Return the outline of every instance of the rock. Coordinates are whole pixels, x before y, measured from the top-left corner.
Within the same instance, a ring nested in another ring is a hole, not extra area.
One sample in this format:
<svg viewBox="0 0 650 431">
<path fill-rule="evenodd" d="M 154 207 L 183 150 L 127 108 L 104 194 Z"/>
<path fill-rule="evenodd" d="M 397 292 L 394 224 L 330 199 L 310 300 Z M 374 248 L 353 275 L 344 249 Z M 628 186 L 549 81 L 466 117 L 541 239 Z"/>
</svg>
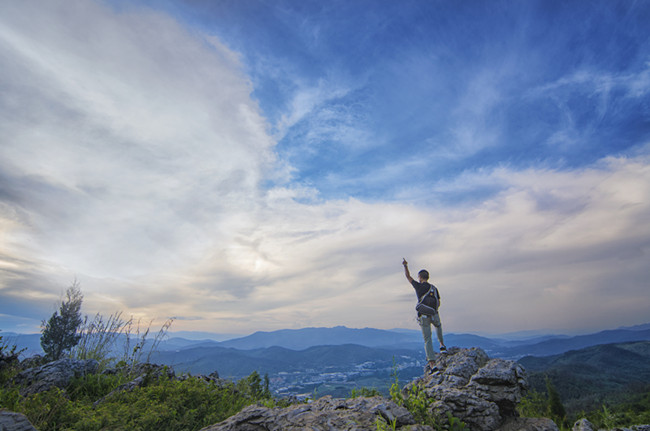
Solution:
<svg viewBox="0 0 650 431">
<path fill-rule="evenodd" d="M 530 418 L 515 417 L 511 418 L 507 418 L 505 422 L 497 431 L 559 431 L 559 429 L 555 423 L 555 422 L 548 418 Z"/>
<path fill-rule="evenodd" d="M 650 425 L 645 424 L 647 425 L 634 425 L 629 428 L 614 428 L 610 431 L 650 431 Z"/>
<path fill-rule="evenodd" d="M 593 424 L 585 418 L 584 418 L 575 422 L 573 426 L 572 431 L 595 431 L 594 428 Z"/>
<path fill-rule="evenodd" d="M 499 408 L 499 412 L 502 417 L 510 417 L 516 415 L 516 406 L 520 403 L 522 398 L 529 386 L 524 368 L 516 362 L 499 359 L 491 359 L 473 375 L 467 388 L 475 391 L 478 396 L 497 404 Z"/>
<path fill-rule="evenodd" d="M 195 379 L 199 381 L 203 382 L 207 384 L 214 384 L 219 387 L 223 388 L 228 386 L 233 381 L 226 379 L 220 378 L 218 372 L 215 371 L 210 374 L 206 376 L 201 374 L 194 376 L 188 373 L 179 375 L 174 378 L 178 381 L 183 381 L 191 379 Z"/>
<path fill-rule="evenodd" d="M 411 430 L 431 430 L 431 427 L 416 426 L 413 418 L 406 408 L 399 406 L 392 401 L 380 397 L 344 399 L 337 399 L 327 396 L 306 404 L 293 405 L 285 408 L 269 408 L 258 405 L 249 406 L 237 414 L 220 423 L 205 428 L 201 431 L 241 431 L 266 430 L 270 431 L 293 430 L 377 430 L 377 420 L 383 420 L 389 423 L 395 421 L 397 429 L 407 425 L 414 425 Z"/>
<path fill-rule="evenodd" d="M 42 356 L 37 354 L 26 358 L 21 361 L 20 364 L 20 368 L 25 370 L 31 368 L 35 368 L 43 365 L 47 363 L 48 361 Z"/>
<path fill-rule="evenodd" d="M 574 423 L 572 431 L 596 431 L 594 425 L 589 421 L 585 418 L 582 418 Z M 634 425 L 628 428 L 614 428 L 610 431 L 650 431 L 650 425 Z"/>
<path fill-rule="evenodd" d="M 507 419 L 516 417 L 516 407 L 528 388 L 528 383 L 525 371 L 521 365 L 515 362 L 501 359 L 490 359 L 482 349 L 478 348 L 465 349 L 451 348 L 444 354 L 437 355 L 436 366 L 440 371 L 434 375 L 427 375 L 408 384 L 403 390 L 404 398 L 408 397 L 409 392 L 417 388 L 424 391 L 427 397 L 433 400 L 431 408 L 432 412 L 441 423 L 447 423 L 447 413 L 465 422 L 472 430 L 490 431 L 498 429 Z"/>
<path fill-rule="evenodd" d="M 4 409 L 0 409 L 0 431 L 37 431 L 36 429 L 23 414 L 9 411 Z"/>
<path fill-rule="evenodd" d="M 131 391 L 138 387 L 144 386 L 149 382 L 153 380 L 157 380 L 163 377 L 171 379 L 175 379 L 175 373 L 173 369 L 167 366 L 147 363 L 137 364 L 129 373 L 131 376 L 136 376 L 133 380 L 121 385 L 102 398 L 98 400 L 93 404 L 95 407 L 114 395 L 115 394 L 120 392 Z M 103 372 L 103 374 L 115 374 L 124 369 L 108 369 Z"/>
<path fill-rule="evenodd" d="M 91 374 L 96 372 L 98 368 L 98 362 L 92 359 L 86 360 L 78 360 L 66 358 L 52 362 L 46 364 L 38 367 L 28 369 L 18 374 L 14 379 L 15 384 L 22 386 L 20 393 L 24 396 L 43 392 L 55 387 L 62 389 L 69 385 L 70 381 L 75 377 L 83 376 L 87 374 Z"/>
</svg>

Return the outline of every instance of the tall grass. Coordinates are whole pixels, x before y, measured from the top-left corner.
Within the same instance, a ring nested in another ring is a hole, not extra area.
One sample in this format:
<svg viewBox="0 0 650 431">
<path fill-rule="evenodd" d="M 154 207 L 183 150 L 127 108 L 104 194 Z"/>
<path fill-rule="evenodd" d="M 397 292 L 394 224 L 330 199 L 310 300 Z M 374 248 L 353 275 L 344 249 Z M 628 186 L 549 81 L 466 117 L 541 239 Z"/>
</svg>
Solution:
<svg viewBox="0 0 650 431">
<path fill-rule="evenodd" d="M 101 369 L 117 363 L 122 363 L 132 370 L 140 362 L 149 362 L 152 355 L 166 336 L 168 330 L 173 322 L 173 319 L 167 319 L 153 338 L 149 336 L 153 320 L 147 326 L 143 325 L 141 319 L 136 320 L 132 317 L 128 319 L 124 319 L 121 312 L 117 312 L 106 317 L 98 313 L 91 319 L 86 316 L 80 328 L 80 341 L 70 352 L 71 357 L 77 359 L 93 359 L 99 362 Z"/>
<path fill-rule="evenodd" d="M 121 335 L 125 334 L 130 320 L 123 320 L 121 312 L 116 312 L 106 318 L 99 313 L 92 319 L 85 317 L 80 329 L 81 337 L 79 342 L 71 351 L 71 357 L 78 359 L 95 359 L 102 365 L 106 365 L 115 359 L 114 354 L 117 342 Z"/>
</svg>

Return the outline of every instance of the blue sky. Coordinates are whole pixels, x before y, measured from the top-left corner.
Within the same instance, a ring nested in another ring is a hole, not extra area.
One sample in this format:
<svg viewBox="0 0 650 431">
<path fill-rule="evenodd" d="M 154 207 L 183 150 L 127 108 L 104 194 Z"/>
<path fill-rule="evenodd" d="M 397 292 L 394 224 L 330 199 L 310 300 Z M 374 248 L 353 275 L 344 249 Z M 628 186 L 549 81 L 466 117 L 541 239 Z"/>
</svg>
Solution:
<svg viewBox="0 0 650 431">
<path fill-rule="evenodd" d="M 442 319 L 446 331 L 495 333 L 522 330 L 581 332 L 650 322 L 650 222 L 650 3 L 646 1 L 251 1 L 124 1 L 25 1 L 0 4 L 0 330 L 36 333 L 72 280 L 80 281 L 86 314 L 116 312 L 158 322 L 174 316 L 174 329 L 234 333 L 314 326 L 417 328 L 414 318 L 415 295 L 403 276 L 400 261 L 406 256 L 415 271 L 427 267 L 442 295 Z"/>
</svg>

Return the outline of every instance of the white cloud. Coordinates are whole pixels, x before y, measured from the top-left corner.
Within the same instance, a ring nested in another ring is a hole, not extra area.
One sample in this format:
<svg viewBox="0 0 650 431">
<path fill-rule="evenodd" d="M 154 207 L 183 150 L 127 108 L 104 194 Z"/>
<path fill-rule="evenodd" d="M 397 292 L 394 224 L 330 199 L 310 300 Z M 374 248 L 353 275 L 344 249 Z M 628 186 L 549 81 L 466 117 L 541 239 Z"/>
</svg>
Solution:
<svg viewBox="0 0 650 431">
<path fill-rule="evenodd" d="M 128 10 L 118 13 L 93 2 L 4 3 L 0 25 L 3 100 L 0 127 L 4 141 L 0 150 L 3 185 L 2 225 L 7 234 L 1 248 L 13 256 L 28 256 L 46 272 L 75 273 L 126 281 L 160 272 L 175 272 L 202 255 L 208 248 L 229 240 L 255 206 L 260 183 L 274 174 L 273 141 L 266 132 L 267 125 L 250 98 L 251 85 L 243 75 L 237 57 L 217 42 L 189 33 L 168 17 L 144 10 Z"/>
<path fill-rule="evenodd" d="M 596 329 L 618 321 L 625 312 L 630 323 L 642 321 L 649 305 L 643 281 L 649 275 L 645 264 L 650 246 L 650 232 L 643 223 L 650 215 L 650 208 L 641 196 L 647 195 L 650 176 L 647 157 L 635 159 L 609 159 L 592 168 L 574 172 L 543 170 L 512 171 L 504 168 L 484 173 L 484 180 L 506 185 L 502 193 L 472 208 L 421 208 L 400 204 L 369 204 L 353 200 L 325 202 L 319 205 L 296 203 L 288 193 L 268 197 L 267 205 L 256 214 L 257 222 L 229 252 L 237 254 L 241 259 L 227 259 L 229 271 L 239 277 L 235 282 L 241 298 L 224 297 L 222 289 L 207 290 L 200 303 L 205 316 L 216 327 L 277 329 L 289 326 L 333 326 L 412 327 L 414 295 L 402 275 L 400 261 L 402 256 L 412 260 L 414 271 L 426 266 L 442 291 L 446 326 L 453 331 L 501 330 L 547 328 L 558 330 L 565 328 Z M 206 262 L 206 271 L 214 271 L 214 261 Z"/>
<path fill-rule="evenodd" d="M 443 295 L 443 319 L 447 329 L 462 331 L 605 326 L 611 315 L 625 313 L 630 323 L 640 323 L 649 306 L 643 281 L 647 279 L 650 164 L 645 151 L 635 158 L 604 159 L 599 165 L 573 172 L 533 169 L 522 171 L 507 167 L 471 173 L 412 193 L 429 196 L 491 184 L 502 192 L 473 205 L 428 207 L 394 202 L 367 203 L 356 199 L 319 201 L 316 190 L 291 186 L 266 189 L 263 181 L 291 167 L 275 159 L 267 125 L 250 97 L 251 89 L 235 55 L 217 42 L 186 31 L 170 18 L 144 10 L 114 11 L 90 2 L 4 3 L 0 14 L 0 83 L 6 96 L 0 103 L 0 132 L 6 139 L 0 149 L 1 302 L 46 312 L 76 274 L 86 295 L 87 312 L 120 310 L 147 318 L 179 317 L 177 328 L 233 333 L 306 326 L 413 327 L 414 294 L 402 275 L 401 257 L 411 259 L 414 270 L 427 266 Z M 297 97 L 284 125 L 291 127 L 337 95 L 324 86 Z M 483 117 L 494 100 L 488 93 L 476 116 Z"/>
</svg>

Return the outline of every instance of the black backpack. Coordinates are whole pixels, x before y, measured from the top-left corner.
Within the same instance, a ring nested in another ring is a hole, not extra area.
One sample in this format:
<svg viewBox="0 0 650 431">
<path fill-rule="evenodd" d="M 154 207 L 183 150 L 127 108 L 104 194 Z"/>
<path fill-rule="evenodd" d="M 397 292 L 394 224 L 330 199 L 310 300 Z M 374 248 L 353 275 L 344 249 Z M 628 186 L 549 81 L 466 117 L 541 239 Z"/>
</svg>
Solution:
<svg viewBox="0 0 650 431">
<path fill-rule="evenodd" d="M 439 306 L 439 293 L 437 289 L 434 285 L 429 285 L 431 286 L 428 292 L 421 297 L 416 307 L 416 311 L 421 314 L 429 315 L 433 315 L 436 313 Z"/>
</svg>

